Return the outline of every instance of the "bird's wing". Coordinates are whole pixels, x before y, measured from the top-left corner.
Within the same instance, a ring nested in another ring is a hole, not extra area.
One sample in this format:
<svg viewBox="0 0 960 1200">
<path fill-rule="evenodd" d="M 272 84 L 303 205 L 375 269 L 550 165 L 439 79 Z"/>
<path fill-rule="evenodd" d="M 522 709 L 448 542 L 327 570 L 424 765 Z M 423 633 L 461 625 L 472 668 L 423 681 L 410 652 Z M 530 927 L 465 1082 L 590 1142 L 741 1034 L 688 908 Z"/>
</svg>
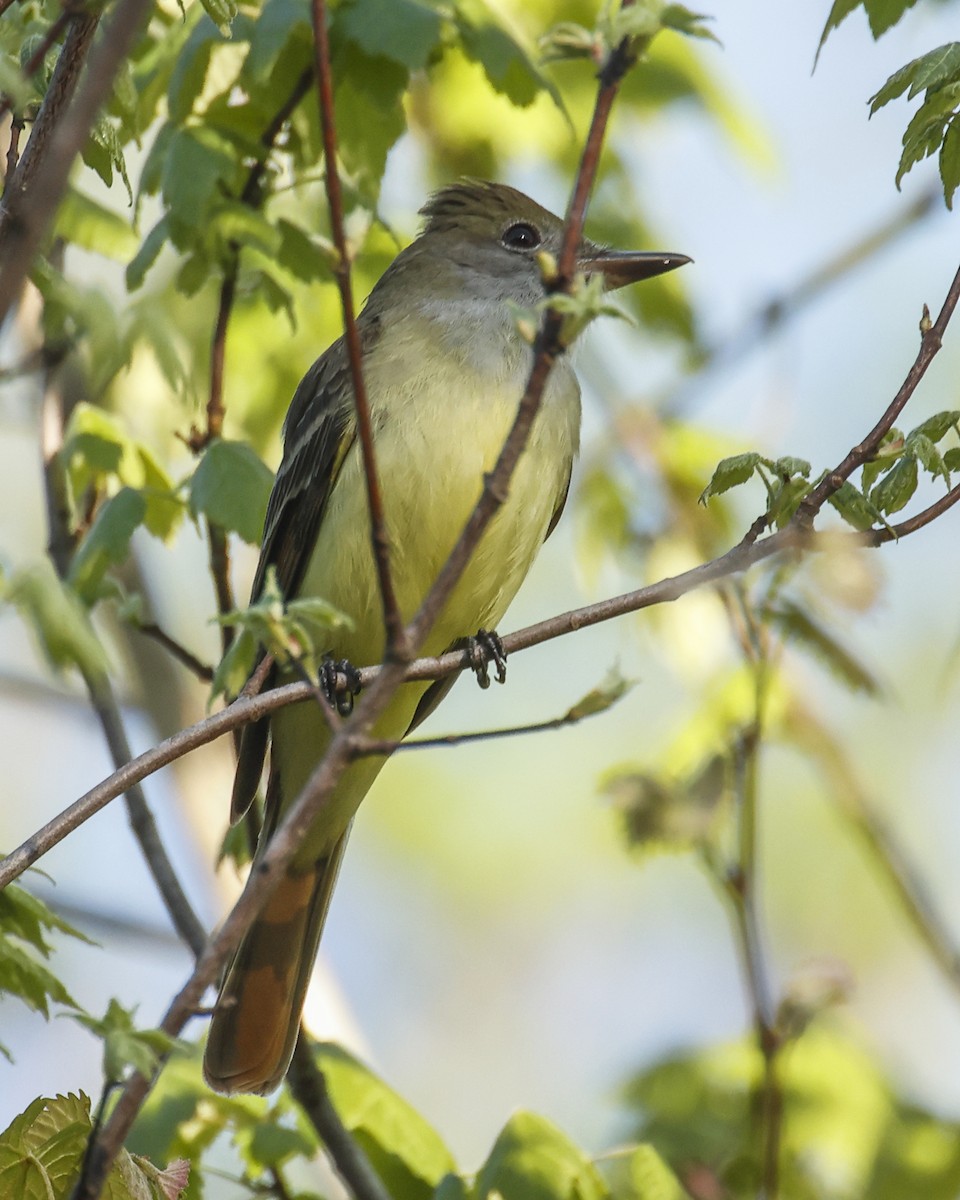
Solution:
<svg viewBox="0 0 960 1200">
<path fill-rule="evenodd" d="M 296 390 L 285 423 L 284 454 L 267 507 L 261 551 L 252 589 L 252 600 L 260 595 L 268 568 L 274 566 L 282 594 L 288 598 L 295 595 L 308 565 L 326 506 L 343 462 L 356 434 L 349 366 L 341 339 L 313 364 Z"/>
<path fill-rule="evenodd" d="M 306 571 L 332 489 L 355 436 L 355 419 L 349 366 L 342 338 L 338 340 L 311 366 L 295 392 L 285 423 L 283 457 L 267 507 L 261 551 L 250 598 L 255 601 L 261 593 L 268 567 L 274 567 L 283 597 L 295 596 Z M 231 805 L 231 820 L 235 822 L 246 812 L 257 793 L 268 743 L 269 721 L 265 719 L 245 727 L 241 739 Z"/>
</svg>

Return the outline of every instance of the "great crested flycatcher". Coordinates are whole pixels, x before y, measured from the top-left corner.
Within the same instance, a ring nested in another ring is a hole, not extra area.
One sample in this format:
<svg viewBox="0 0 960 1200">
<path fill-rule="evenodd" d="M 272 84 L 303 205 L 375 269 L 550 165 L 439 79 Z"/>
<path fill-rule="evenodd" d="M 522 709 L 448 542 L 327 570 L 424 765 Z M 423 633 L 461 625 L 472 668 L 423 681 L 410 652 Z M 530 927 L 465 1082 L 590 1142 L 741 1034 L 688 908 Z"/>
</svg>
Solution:
<svg viewBox="0 0 960 1200">
<path fill-rule="evenodd" d="M 480 496 L 484 475 L 494 467 L 524 392 L 533 357 L 507 301 L 530 309 L 546 295 L 538 252 L 559 256 L 563 222 L 523 194 L 503 185 L 468 180 L 436 192 L 422 210 L 426 226 L 379 279 L 357 321 L 398 604 L 408 621 L 431 586 Z M 385 636 L 347 353 L 341 338 L 313 363 L 294 395 L 285 423 L 283 458 L 269 502 L 253 597 L 259 596 L 268 567 L 273 567 L 285 598 L 320 595 L 352 618 L 354 627 L 331 638 L 330 654 L 359 666 L 383 661 Z M 211 1024 L 203 1065 L 207 1081 L 216 1091 L 267 1093 L 279 1084 L 290 1062 L 306 991 L 351 821 L 386 758 L 364 756 L 348 766 L 279 884 L 241 942 L 223 982 Z M 440 653 L 481 629 L 495 629 L 562 511 L 579 442 L 580 392 L 570 361 L 561 356 L 549 375 L 531 435 L 510 482 L 508 498 L 493 518 L 421 650 L 426 656 Z M 269 736 L 271 744 L 262 848 L 330 743 L 329 728 L 314 702 L 284 708 L 244 733 L 233 797 L 233 820 L 245 813 L 259 785 Z M 600 274 L 610 290 L 658 275 L 690 261 L 673 253 L 615 253 L 584 239 L 578 248 L 577 270 Z M 372 731 L 379 739 L 400 740 L 432 710 L 449 688 L 450 682 L 402 684 Z"/>
</svg>

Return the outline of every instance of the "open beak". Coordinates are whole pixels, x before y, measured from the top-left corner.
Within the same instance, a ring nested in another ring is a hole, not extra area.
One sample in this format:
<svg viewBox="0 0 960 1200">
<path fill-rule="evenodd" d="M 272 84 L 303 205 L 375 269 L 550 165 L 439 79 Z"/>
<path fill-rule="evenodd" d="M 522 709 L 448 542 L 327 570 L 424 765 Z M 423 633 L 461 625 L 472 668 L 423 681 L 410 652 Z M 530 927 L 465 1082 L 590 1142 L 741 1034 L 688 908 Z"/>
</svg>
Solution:
<svg viewBox="0 0 960 1200">
<path fill-rule="evenodd" d="M 624 252 L 601 250 L 597 252 L 582 256 L 578 263 L 578 269 L 588 274 L 601 272 L 607 290 L 613 290 L 669 272 L 692 261 L 689 256 L 666 252 Z"/>
</svg>

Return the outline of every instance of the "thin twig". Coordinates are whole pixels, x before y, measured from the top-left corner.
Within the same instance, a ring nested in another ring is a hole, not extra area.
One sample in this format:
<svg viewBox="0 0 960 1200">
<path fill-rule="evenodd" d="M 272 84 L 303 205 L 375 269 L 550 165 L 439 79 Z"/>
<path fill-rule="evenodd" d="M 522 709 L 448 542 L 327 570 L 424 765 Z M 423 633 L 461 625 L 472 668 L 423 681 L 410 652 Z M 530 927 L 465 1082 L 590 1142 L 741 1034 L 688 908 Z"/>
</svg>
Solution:
<svg viewBox="0 0 960 1200">
<path fill-rule="evenodd" d="M 941 516 L 960 500 L 960 484 L 957 484 L 920 512 L 891 527 L 873 530 L 867 535 L 870 546 L 879 546 L 909 535 L 928 525 Z"/>
<path fill-rule="evenodd" d="M 12 113 L 8 144 L 5 161 L 3 196 L 5 197 L 12 180 L 15 175 L 19 159 L 19 140 L 25 126 L 24 118 L 17 113 Z M 27 373 L 28 368 L 18 372 L 15 368 L 3 368 L 0 374 L 0 379 L 12 377 L 10 373 L 16 374 Z M 27 356 L 24 362 L 28 362 L 31 356 Z"/>
<path fill-rule="evenodd" d="M 914 868 L 886 822 L 868 799 L 857 775 L 841 752 L 836 740 L 820 719 L 807 705 L 795 704 L 787 719 L 790 740 L 809 756 L 824 774 L 832 800 L 863 842 L 874 864 L 886 880 L 907 918 L 952 988 L 960 994 L 960 951 L 952 929 L 940 915 L 919 872 Z"/>
<path fill-rule="evenodd" d="M 142 790 L 137 782 L 126 789 L 126 804 L 132 829 L 176 930 L 197 957 L 206 941 L 206 931 L 194 912 L 177 878 Z M 42 449 L 51 559 L 59 575 L 65 578 L 70 562 L 71 542 L 67 522 L 66 485 L 60 452 L 63 442 L 64 425 L 61 397 L 52 378 L 48 383 L 41 428 Z M 108 674 L 93 668 L 81 667 L 82 676 L 116 768 L 123 768 L 132 757 L 119 707 Z"/>
<path fill-rule="evenodd" d="M 178 642 L 168 634 L 158 624 L 151 622 L 141 622 L 132 626 L 139 632 L 155 641 L 166 649 L 168 653 L 185 667 L 200 680 L 207 683 L 211 682 L 214 676 L 213 668 L 203 662 L 189 650 Z"/>
<path fill-rule="evenodd" d="M 345 1126 L 330 1099 L 323 1073 L 319 1068 L 311 1052 L 310 1041 L 302 1025 L 287 1077 L 297 1099 L 327 1150 L 332 1164 L 353 1200 L 390 1200 L 390 1195 L 355 1138 Z"/>
<path fill-rule="evenodd" d="M 88 68 L 71 104 L 61 103 L 56 117 L 43 124 L 49 134 L 49 144 L 42 152 L 31 153 L 41 122 L 39 117 L 18 168 L 19 181 L 5 200 L 0 227 L 0 324 L 16 301 L 39 246 L 62 199 L 72 164 L 88 138 L 99 111 L 110 93 L 116 75 L 153 7 L 152 0 L 119 0 L 111 11 L 103 36 L 92 48 Z M 71 25 L 54 77 L 62 61 L 70 64 L 72 91 L 97 24 L 98 17 L 82 16 Z M 40 112 L 42 117 L 53 88 L 53 80 Z M 25 168 L 27 157 L 38 165 L 28 173 Z"/>
<path fill-rule="evenodd" d="M 386 658 L 404 662 L 412 658 L 391 574 L 389 537 L 377 465 L 369 403 L 363 374 L 361 341 L 356 321 L 352 289 L 350 258 L 344 228 L 343 204 L 337 164 L 337 139 L 325 0 L 312 0 L 316 73 L 325 161 L 325 184 L 336 256 L 334 273 L 340 293 L 345 336 L 369 509 L 371 543 L 377 571 L 386 635 Z"/>
<path fill-rule="evenodd" d="M 88 15 L 83 9 L 65 8 L 47 30 L 33 54 L 22 67 L 22 73 L 25 78 L 31 78 L 43 63 L 49 51 L 69 23 L 79 17 Z M 2 96 L 0 100 L 0 120 L 13 108 L 13 102 L 11 96 Z"/>
<path fill-rule="evenodd" d="M 37 115 L 31 126 L 31 133 L 12 178 L 8 178 L 4 194 L 4 210 L 0 219 L 0 236 L 6 238 L 8 225 L 19 217 L 19 211 L 26 194 L 31 190 L 33 177 L 47 155 L 47 149 L 73 97 L 98 25 L 99 18 L 97 14 L 86 13 L 71 24 Z"/>
<path fill-rule="evenodd" d="M 915 360 L 896 395 L 872 430 L 845 457 L 841 463 L 824 477 L 801 503 L 792 521 L 809 524 L 823 505 L 855 471 L 875 455 L 882 440 L 914 393 L 933 359 L 941 348 L 943 334 L 960 298 L 960 269 L 957 269 L 936 321 L 922 332 L 920 347 Z"/>
<path fill-rule="evenodd" d="M 389 756 L 399 752 L 461 746 L 477 742 L 484 742 L 561 730 L 578 724 L 589 717 L 608 711 L 606 707 L 577 712 L 575 707 L 560 716 L 526 724 L 462 733 L 458 733 L 397 741 L 386 739 L 358 738 L 354 740 L 353 751 L 356 757 L 373 756 Z"/>
</svg>

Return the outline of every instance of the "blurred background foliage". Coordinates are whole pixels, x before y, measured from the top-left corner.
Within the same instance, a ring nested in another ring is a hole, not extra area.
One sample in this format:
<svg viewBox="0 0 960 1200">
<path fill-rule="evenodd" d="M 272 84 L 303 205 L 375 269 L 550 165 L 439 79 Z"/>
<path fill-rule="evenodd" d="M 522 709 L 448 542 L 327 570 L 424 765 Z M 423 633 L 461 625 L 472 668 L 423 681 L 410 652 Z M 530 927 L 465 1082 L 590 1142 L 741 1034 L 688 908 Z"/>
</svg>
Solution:
<svg viewBox="0 0 960 1200">
<path fill-rule="evenodd" d="M 361 817 L 323 948 L 333 973 L 318 980 L 309 1012 L 313 1026 L 372 1061 L 397 1092 L 332 1044 L 320 1056 L 343 1117 L 395 1196 L 769 1197 L 774 1152 L 782 1197 L 953 1197 L 960 1194 L 960 972 L 954 931 L 936 914 L 956 911 L 956 556 L 948 549 L 945 522 L 879 554 L 837 545 L 516 657 L 495 709 L 460 687 L 428 733 L 558 717 L 615 665 L 636 684 L 611 710 L 563 733 L 396 758 Z M 2 713 L 8 781 L 0 839 L 11 847 L 109 770 L 73 668 L 112 676 L 138 749 L 202 716 L 209 691 L 142 632 L 155 622 L 212 668 L 220 654 L 206 544 L 211 524 L 228 535 L 235 595 L 245 597 L 285 409 L 305 368 L 339 332 L 306 0 L 159 2 L 72 177 L 55 233 L 2 340 Z M 584 448 L 569 514 L 508 619 L 508 628 L 687 569 L 728 549 L 768 504 L 775 455 L 786 484 L 833 463 L 874 424 L 912 359 L 922 302 L 938 305 L 953 269 L 935 171 L 926 164 L 893 191 L 898 158 L 937 154 L 948 203 L 955 157 L 956 44 L 940 46 L 955 3 L 864 3 L 875 47 L 857 5 L 795 6 L 775 16 L 759 3 L 716 5 L 716 44 L 663 33 L 619 94 L 589 214 L 589 235 L 614 245 L 686 250 L 697 264 L 625 295 L 633 326 L 607 321 L 577 354 L 586 395 Z M 362 297 L 417 226 L 416 211 L 430 189 L 463 175 L 507 180 L 562 211 L 596 95 L 595 63 L 544 54 L 549 29 L 598 26 L 591 0 L 341 0 L 330 18 L 336 110 L 356 296 Z M 156 1048 L 134 1031 L 156 1021 L 186 968 L 117 812 L 76 833 L 44 862 L 58 887 L 35 875 L 0 899 L 4 1037 L 0 1125 L 42 1093 L 100 1089 L 99 1038 L 123 1065 Z M 223 1100 L 204 1091 L 193 1053 L 184 1049 L 162 1076 L 130 1148 L 160 1164 L 182 1155 L 195 1164 L 186 1195 L 318 1194 L 317 1138 L 290 1100 Z M 231 864 L 211 873 L 225 824 L 232 751 L 225 743 L 190 757 L 147 787 L 178 867 L 211 926 L 238 887 Z M 942 411 L 954 419 L 888 444 L 885 463 L 914 484 L 867 513 L 868 522 L 938 495 L 957 463 L 955 352 L 949 346 L 907 429 Z M 61 10 L 55 0 L 22 0 L 0 15 L 0 83 L 28 128 L 55 70 L 59 41 L 38 56 Z M 72 540 L 64 580 L 45 563 L 40 418 L 52 393 L 70 412 L 59 462 Z M 224 441 L 206 438 L 213 333 L 227 303 Z M 698 503 L 720 459 L 757 450 L 742 487 Z M 0 1141 L 35 1149 L 33 1117 Z M 901 147 L 903 92 L 921 98 Z M 60 1115 L 82 1133 L 90 1111 L 71 1102 Z M 868 96 L 891 103 L 866 125 Z M 62 940 L 73 925 L 103 945 Z M 809 76 L 824 23 L 833 33 Z M 43 1025 L 59 1009 L 85 1020 Z"/>
</svg>

